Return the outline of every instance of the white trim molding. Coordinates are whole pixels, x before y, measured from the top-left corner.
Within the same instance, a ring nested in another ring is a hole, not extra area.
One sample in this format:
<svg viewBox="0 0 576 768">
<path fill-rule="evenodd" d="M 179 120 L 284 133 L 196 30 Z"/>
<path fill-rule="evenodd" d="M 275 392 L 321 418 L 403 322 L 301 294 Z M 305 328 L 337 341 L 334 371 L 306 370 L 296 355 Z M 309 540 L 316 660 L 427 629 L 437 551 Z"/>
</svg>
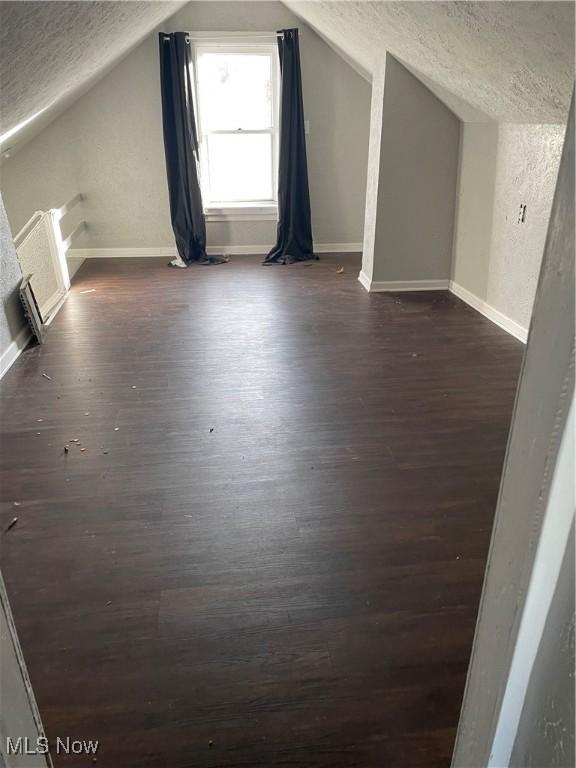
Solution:
<svg viewBox="0 0 576 768">
<path fill-rule="evenodd" d="M 68 258 L 75 259 L 98 258 L 162 258 L 171 259 L 177 257 L 177 252 L 175 247 L 158 247 L 134 248 L 129 247 L 125 248 L 82 248 L 70 249 L 68 252 Z"/>
<path fill-rule="evenodd" d="M 314 252 L 318 254 L 327 253 L 342 254 L 346 253 L 361 254 L 363 250 L 363 244 L 360 242 L 351 243 L 314 243 Z"/>
<path fill-rule="evenodd" d="M 363 270 L 359 272 L 358 280 L 367 292 L 398 292 L 444 290 L 448 290 L 463 301 L 520 341 L 526 343 L 528 335 L 528 330 L 504 314 L 457 283 L 451 280 L 384 281 L 372 281 Z"/>
<path fill-rule="evenodd" d="M 27 345 L 31 337 L 31 333 L 27 325 L 20 330 L 4 352 L 0 355 L 0 379 L 5 375 L 20 355 Z"/>
<path fill-rule="evenodd" d="M 68 258 L 73 259 L 100 258 L 164 258 L 170 260 L 178 256 L 175 246 L 151 248 L 77 248 L 68 250 Z M 223 245 L 207 246 L 208 255 L 265 255 L 271 250 L 273 243 L 254 245 Z M 316 243 L 313 248 L 316 254 L 329 253 L 339 254 L 350 253 L 359 254 L 362 250 L 362 243 Z"/>
<path fill-rule="evenodd" d="M 204 212 L 206 222 L 251 221 L 272 221 L 277 222 L 278 218 L 278 210 L 277 203 L 248 204 L 212 204 L 206 207 Z"/>
<path fill-rule="evenodd" d="M 208 255 L 222 255 L 226 256 L 239 255 L 265 255 L 271 248 L 271 247 L 259 245 L 237 245 L 235 246 L 207 246 L 206 250 Z"/>
<path fill-rule="evenodd" d="M 205 219 L 206 223 L 230 222 L 244 222 L 265 221 L 278 222 L 278 215 L 276 211 L 269 211 L 257 210 L 241 212 L 228 209 L 213 209 L 205 211 Z"/>
<path fill-rule="evenodd" d="M 357 279 L 368 292 L 404 292 L 425 291 L 448 290 L 450 280 L 422 280 L 400 281 L 378 281 L 370 280 L 362 270 Z"/>
<path fill-rule="evenodd" d="M 358 280 L 368 293 L 369 291 L 370 293 L 371 285 L 371 280 L 363 270 L 361 270 L 358 276 Z"/>
<path fill-rule="evenodd" d="M 522 326 L 489 304 L 454 281 L 450 281 L 449 289 L 456 296 L 523 343 L 527 343 L 528 329 Z"/>
<path fill-rule="evenodd" d="M 79 257 L 67 255 L 67 261 L 69 277 L 72 281 L 72 279 L 82 265 L 84 261 L 84 257 Z"/>
</svg>

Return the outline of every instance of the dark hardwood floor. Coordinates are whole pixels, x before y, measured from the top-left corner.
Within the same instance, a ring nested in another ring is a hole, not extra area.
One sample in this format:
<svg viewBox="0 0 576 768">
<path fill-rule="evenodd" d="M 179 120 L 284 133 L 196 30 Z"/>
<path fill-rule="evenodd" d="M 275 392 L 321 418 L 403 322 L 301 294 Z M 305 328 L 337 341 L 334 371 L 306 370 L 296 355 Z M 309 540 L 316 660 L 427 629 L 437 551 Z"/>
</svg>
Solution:
<svg viewBox="0 0 576 768">
<path fill-rule="evenodd" d="M 1 536 L 2 567 L 30 674 L 48 735 L 100 740 L 97 764 L 106 768 L 429 768 L 449 765 L 466 674 L 498 486 L 523 346 L 447 292 L 369 296 L 357 282 L 359 258 L 330 256 L 308 266 L 261 267 L 257 258 L 239 257 L 224 266 L 171 270 L 160 259 L 92 260 L 84 264 L 44 346 L 26 351 L 1 383 L 1 528 L 17 514 L 19 523 Z M 58 757 L 55 766 L 92 766 L 92 757 Z"/>
</svg>

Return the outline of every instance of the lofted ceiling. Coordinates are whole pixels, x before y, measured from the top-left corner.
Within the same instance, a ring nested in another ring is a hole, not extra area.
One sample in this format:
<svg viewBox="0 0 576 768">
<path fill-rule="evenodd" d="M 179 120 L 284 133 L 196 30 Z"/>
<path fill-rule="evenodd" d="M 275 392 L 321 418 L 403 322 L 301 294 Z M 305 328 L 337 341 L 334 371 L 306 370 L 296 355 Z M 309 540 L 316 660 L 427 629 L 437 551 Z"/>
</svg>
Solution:
<svg viewBox="0 0 576 768">
<path fill-rule="evenodd" d="M 574 79 L 574 2 L 468 1 L 445 2 L 441 0 L 415 1 L 381 0 L 377 2 L 346 0 L 283 0 L 286 5 L 312 27 L 366 77 L 370 77 L 375 61 L 387 50 L 398 59 L 423 82 L 463 120 L 472 122 L 490 120 L 527 123 L 565 123 Z"/>
<path fill-rule="evenodd" d="M 73 2 L 45 0 L 41 2 L 0 2 L 0 142 L 3 149 L 16 144 L 37 131 L 65 108 L 165 19 L 185 4 L 184 0 L 171 2 L 115 1 L 98 2 L 87 0 Z"/>
<path fill-rule="evenodd" d="M 476 1 L 412 0 L 381 0 L 376 2 L 348 0 L 283 0 L 285 4 L 311 26 L 356 69 L 369 79 L 375 61 L 388 50 L 418 77 L 464 121 L 493 120 L 515 122 L 565 122 L 574 71 L 574 6 L 573 2 Z M 134 0 L 49 0 L 37 1 L 0 2 L 0 143 L 3 150 L 13 148 L 34 135 L 110 69 L 142 39 L 185 4 L 185 0 L 144 1 Z"/>
</svg>

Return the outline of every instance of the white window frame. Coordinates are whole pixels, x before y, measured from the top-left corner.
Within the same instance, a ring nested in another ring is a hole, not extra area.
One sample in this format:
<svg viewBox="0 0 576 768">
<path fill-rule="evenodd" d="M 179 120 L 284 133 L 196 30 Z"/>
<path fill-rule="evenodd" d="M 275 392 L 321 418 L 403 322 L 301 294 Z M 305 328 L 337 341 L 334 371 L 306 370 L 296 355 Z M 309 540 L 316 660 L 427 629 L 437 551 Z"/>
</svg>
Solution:
<svg viewBox="0 0 576 768">
<path fill-rule="evenodd" d="M 201 53 L 227 52 L 241 54 L 265 53 L 270 55 L 272 64 L 272 128 L 260 130 L 243 130 L 243 134 L 272 134 L 272 191 L 273 197 L 269 200 L 260 200 L 237 202 L 220 202 L 212 201 L 204 204 L 204 210 L 207 221 L 277 220 L 278 155 L 279 151 L 279 112 L 280 76 L 276 37 L 276 33 L 260 33 L 253 35 L 240 32 L 234 33 L 188 32 L 192 48 L 196 110 L 196 117 L 200 147 L 200 170 L 203 198 L 207 200 L 203 181 L 207 176 L 207 165 L 206 136 L 203 132 L 198 77 L 198 58 Z M 235 134 L 233 130 L 214 131 L 214 133 Z"/>
</svg>

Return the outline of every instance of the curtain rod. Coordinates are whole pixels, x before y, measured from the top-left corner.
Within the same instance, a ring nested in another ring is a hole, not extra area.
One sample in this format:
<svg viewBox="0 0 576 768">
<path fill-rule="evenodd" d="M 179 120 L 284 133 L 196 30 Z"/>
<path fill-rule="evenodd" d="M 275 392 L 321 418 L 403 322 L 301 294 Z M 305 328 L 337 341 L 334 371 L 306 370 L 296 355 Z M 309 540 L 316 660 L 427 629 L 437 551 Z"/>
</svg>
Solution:
<svg viewBox="0 0 576 768">
<path fill-rule="evenodd" d="M 234 37 L 245 37 L 249 38 L 262 37 L 270 37 L 274 36 L 279 37 L 284 37 L 284 31 L 270 32 L 255 32 L 253 33 L 248 31 L 234 32 L 215 32 L 187 31 L 187 34 L 192 36 L 197 35 L 212 35 L 223 38 L 227 36 Z"/>
<path fill-rule="evenodd" d="M 272 32 L 270 33 L 246 33 L 245 36 L 248 38 L 256 38 L 258 37 L 269 38 L 274 36 L 280 38 L 284 38 L 284 32 Z M 244 32 L 239 34 L 233 33 L 215 33 L 215 37 L 220 37 L 224 38 L 227 34 L 232 39 L 239 37 L 244 36 Z M 188 35 L 187 42 L 189 42 L 191 38 L 193 38 L 196 33 L 192 32 L 185 33 Z M 164 42 L 168 42 L 168 36 L 173 33 L 161 33 L 166 36 L 164 38 Z"/>
</svg>

